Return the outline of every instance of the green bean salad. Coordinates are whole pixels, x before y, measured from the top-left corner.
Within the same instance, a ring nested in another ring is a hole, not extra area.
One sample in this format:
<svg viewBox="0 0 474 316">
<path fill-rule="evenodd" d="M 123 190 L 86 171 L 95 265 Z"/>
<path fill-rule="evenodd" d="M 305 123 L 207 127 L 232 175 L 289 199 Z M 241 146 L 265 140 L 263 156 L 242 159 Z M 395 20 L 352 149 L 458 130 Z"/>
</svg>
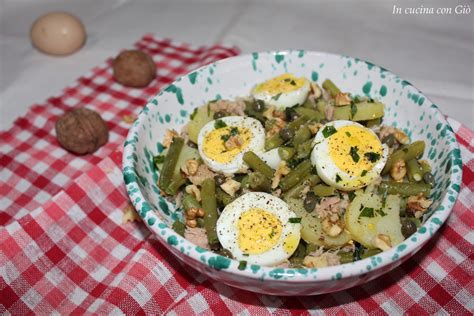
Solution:
<svg viewBox="0 0 474 316">
<path fill-rule="evenodd" d="M 248 263 L 268 266 L 321 268 L 363 259 L 394 247 L 416 231 L 432 202 L 429 198 L 431 190 L 435 184 L 429 163 L 421 159 L 425 148 L 424 140 L 411 141 L 405 132 L 392 126 L 383 125 L 384 104 L 380 101 L 343 92 L 328 78 L 321 86 L 305 78 L 286 73 L 261 83 L 252 88 L 250 95 L 232 100 L 212 100 L 194 110 L 188 123 L 180 131 L 168 130 L 162 142 L 165 149 L 162 154 L 154 157 L 154 163 L 160 175 L 158 185 L 162 194 L 176 204 L 183 216 L 172 225 L 175 231 L 198 246 L 240 261 L 239 269 Z"/>
</svg>

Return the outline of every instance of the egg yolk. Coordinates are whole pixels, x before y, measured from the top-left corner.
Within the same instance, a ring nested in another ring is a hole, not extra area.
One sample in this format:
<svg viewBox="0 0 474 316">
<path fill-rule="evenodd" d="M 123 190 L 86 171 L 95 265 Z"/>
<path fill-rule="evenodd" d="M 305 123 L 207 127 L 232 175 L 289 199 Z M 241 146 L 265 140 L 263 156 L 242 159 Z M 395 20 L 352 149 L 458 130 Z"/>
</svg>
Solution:
<svg viewBox="0 0 474 316">
<path fill-rule="evenodd" d="M 382 146 L 380 140 L 372 133 L 368 130 L 362 127 L 349 125 L 339 128 L 329 139 L 329 150 L 331 158 L 338 168 L 352 176 L 359 176 L 366 172 L 370 171 L 382 154 Z"/>
<path fill-rule="evenodd" d="M 203 153 L 209 158 L 220 163 L 228 163 L 231 161 L 248 146 L 253 135 L 250 129 L 244 128 L 226 126 L 228 127 L 219 128 L 211 131 L 204 137 L 203 144 Z"/>
<path fill-rule="evenodd" d="M 273 78 L 258 85 L 254 89 L 253 93 L 263 93 L 261 92 L 267 93 L 271 95 L 275 95 L 279 93 L 286 93 L 294 91 L 299 89 L 304 86 L 306 80 L 302 77 L 297 79 L 294 75 L 286 73 L 277 77 Z"/>
<path fill-rule="evenodd" d="M 283 243 L 283 248 L 287 254 L 293 254 L 297 247 L 300 239 L 298 238 L 293 234 L 289 234 L 285 239 Z"/>
<path fill-rule="evenodd" d="M 252 208 L 242 213 L 237 224 L 239 233 L 238 238 L 238 245 L 243 252 L 247 254 L 260 254 L 269 250 L 278 243 L 282 232 L 282 224 L 278 217 L 271 213 L 262 209 L 256 208 Z"/>
</svg>

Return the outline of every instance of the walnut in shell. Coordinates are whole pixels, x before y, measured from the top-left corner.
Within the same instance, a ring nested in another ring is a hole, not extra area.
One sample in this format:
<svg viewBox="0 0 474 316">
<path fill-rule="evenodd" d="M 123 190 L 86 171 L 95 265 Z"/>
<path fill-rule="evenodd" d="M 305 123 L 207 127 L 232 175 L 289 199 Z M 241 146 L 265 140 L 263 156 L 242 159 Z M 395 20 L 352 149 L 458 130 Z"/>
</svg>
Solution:
<svg viewBox="0 0 474 316">
<path fill-rule="evenodd" d="M 141 51 L 135 50 L 128 50 L 120 53 L 113 61 L 113 75 L 115 80 L 123 85 L 131 87 L 145 87 L 156 77 L 156 66 L 151 57 L 147 54 Z"/>
<path fill-rule="evenodd" d="M 84 108 L 78 108 L 68 112 L 57 120 L 55 126 L 57 138 L 60 145 L 69 151 L 80 155 L 94 152 L 108 141 L 108 133 L 109 133 L 107 124 L 97 112 Z"/>
</svg>

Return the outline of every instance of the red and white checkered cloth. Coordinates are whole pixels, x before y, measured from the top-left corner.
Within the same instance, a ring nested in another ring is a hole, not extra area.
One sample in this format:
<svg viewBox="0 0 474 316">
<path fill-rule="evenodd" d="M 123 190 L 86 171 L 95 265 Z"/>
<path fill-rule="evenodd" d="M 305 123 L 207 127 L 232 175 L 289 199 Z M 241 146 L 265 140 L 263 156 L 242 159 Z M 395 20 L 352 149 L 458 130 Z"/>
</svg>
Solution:
<svg viewBox="0 0 474 316">
<path fill-rule="evenodd" d="M 189 270 L 163 247 L 141 222 L 122 224 L 123 213 L 130 208 L 121 173 L 121 145 L 130 125 L 123 116 L 136 115 L 145 101 L 177 76 L 208 62 L 237 54 L 236 49 L 217 46 L 196 48 L 147 35 L 135 45 L 152 55 L 158 67 L 158 80 L 146 89 L 129 89 L 113 82 L 109 62 L 94 69 L 58 97 L 48 99 L 45 104 L 36 105 L 9 130 L 0 134 L 1 193 L 0 198 L 0 313 L 24 314 L 29 313 L 148 313 L 193 314 L 197 313 L 254 314 L 304 314 L 318 310 L 330 314 L 431 314 L 435 313 L 470 314 L 474 311 L 473 253 L 474 229 L 473 207 L 474 201 L 474 133 L 450 119 L 460 144 L 464 166 L 463 183 L 458 200 L 448 221 L 425 247 L 401 266 L 380 278 L 356 288 L 316 297 L 280 297 L 261 295 L 229 287 Z M 85 105 L 99 111 L 110 126 L 110 142 L 93 155 L 79 157 L 73 156 L 59 147 L 53 133 L 55 119 L 70 108 Z"/>
</svg>

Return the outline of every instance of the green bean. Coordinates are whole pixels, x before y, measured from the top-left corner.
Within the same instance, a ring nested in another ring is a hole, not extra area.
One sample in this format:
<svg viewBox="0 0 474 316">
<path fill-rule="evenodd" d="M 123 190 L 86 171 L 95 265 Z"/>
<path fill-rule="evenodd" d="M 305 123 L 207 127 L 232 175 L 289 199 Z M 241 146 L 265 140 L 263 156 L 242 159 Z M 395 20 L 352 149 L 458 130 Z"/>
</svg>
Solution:
<svg viewBox="0 0 474 316">
<path fill-rule="evenodd" d="M 312 166 L 310 160 L 306 160 L 302 162 L 294 169 L 280 181 L 280 187 L 284 193 L 290 189 L 300 182 L 305 176 L 309 174 L 310 171 Z"/>
<path fill-rule="evenodd" d="M 427 161 L 425 160 L 420 160 L 419 163 L 423 171 L 423 174 L 427 173 L 432 171 L 431 167 Z"/>
<path fill-rule="evenodd" d="M 396 182 L 392 181 L 383 181 L 379 186 L 379 192 L 386 190 L 388 194 L 398 194 L 404 197 L 415 196 L 421 193 L 423 196 L 428 197 L 430 194 L 431 189 L 430 185 L 423 183 Z"/>
<path fill-rule="evenodd" d="M 262 174 L 271 179 L 273 177 L 273 173 L 274 173 L 271 167 L 267 165 L 264 161 L 253 152 L 252 151 L 248 151 L 243 155 L 243 159 L 246 164 L 248 165 L 255 171 L 261 172 Z"/>
<path fill-rule="evenodd" d="M 324 184 L 316 184 L 312 189 L 312 190 L 317 196 L 322 197 L 332 196 L 336 194 L 336 190 L 334 187 L 328 186 Z"/>
<path fill-rule="evenodd" d="M 363 102 L 351 105 L 335 107 L 334 111 L 333 120 L 338 120 L 367 121 L 376 119 L 384 116 L 384 104 L 376 101 L 377 102 Z"/>
<path fill-rule="evenodd" d="M 292 147 L 279 147 L 278 150 L 279 157 L 283 160 L 287 161 L 291 159 L 295 154 L 296 153 L 296 149 Z"/>
<path fill-rule="evenodd" d="M 327 102 L 322 98 L 317 101 L 316 106 L 317 111 L 318 111 L 322 114 L 324 115 L 325 114 L 325 110 L 327 105 Z"/>
<path fill-rule="evenodd" d="M 305 108 L 309 109 L 313 109 L 315 107 L 315 103 L 309 98 L 307 98 L 303 104 L 302 106 Z"/>
<path fill-rule="evenodd" d="M 271 178 L 270 178 L 259 172 L 253 172 L 249 174 L 249 188 L 254 191 L 270 192 L 271 190 L 271 182 L 272 184 Z"/>
<path fill-rule="evenodd" d="M 184 208 L 186 211 L 192 208 L 201 208 L 201 206 L 200 204 L 193 195 L 186 193 L 185 193 L 183 198 L 182 200 L 182 204 Z"/>
<path fill-rule="evenodd" d="M 330 79 L 326 79 L 323 83 L 322 85 L 325 90 L 333 97 L 335 97 L 339 92 L 340 94 L 340 90 Z"/>
<path fill-rule="evenodd" d="M 324 117 L 324 115 L 318 111 L 315 110 L 310 108 L 302 107 L 296 107 L 295 110 L 299 115 L 303 116 L 312 121 L 320 122 Z"/>
<path fill-rule="evenodd" d="M 311 132 L 307 126 L 301 126 L 300 129 L 297 130 L 295 135 L 291 143 L 296 147 L 301 144 L 305 142 L 309 139 L 311 138 Z"/>
<path fill-rule="evenodd" d="M 421 181 L 423 176 L 423 172 L 422 168 L 416 159 L 411 159 L 406 162 L 407 170 L 409 181 L 413 182 L 417 182 Z"/>
<path fill-rule="evenodd" d="M 340 263 L 342 264 L 349 263 L 354 261 L 354 257 L 352 252 L 339 251 L 337 254 L 338 255 L 340 259 Z"/>
<path fill-rule="evenodd" d="M 248 174 L 246 175 L 242 178 L 240 182 L 241 184 L 241 188 L 248 188 L 249 186 L 249 181 L 250 183 L 249 176 Z"/>
<path fill-rule="evenodd" d="M 178 234 L 184 237 L 184 233 L 186 228 L 185 224 L 179 220 L 175 220 L 172 225 L 172 229 Z"/>
<path fill-rule="evenodd" d="M 310 139 L 305 142 L 301 144 L 298 145 L 297 150 L 297 154 L 296 158 L 300 159 L 305 158 L 307 158 L 310 154 L 313 147 L 312 145 L 314 140 Z"/>
<path fill-rule="evenodd" d="M 306 246 L 301 240 L 291 257 L 290 260 L 293 259 L 299 258 L 303 259 L 306 255 Z"/>
<path fill-rule="evenodd" d="M 159 181 L 158 183 L 160 188 L 167 194 L 174 194 L 169 192 L 168 188 L 173 179 L 174 171 L 179 158 L 179 156 L 184 144 L 184 139 L 180 137 L 174 137 L 172 142 L 170 146 L 161 170 Z"/>
<path fill-rule="evenodd" d="M 361 259 L 365 259 L 378 254 L 382 252 L 380 249 L 367 249 L 363 251 L 361 255 Z"/>
<path fill-rule="evenodd" d="M 419 228 L 421 226 L 421 222 L 419 218 L 412 217 L 408 217 L 406 218 L 414 222 L 417 228 Z"/>
<path fill-rule="evenodd" d="M 320 178 L 316 175 L 309 174 L 304 178 L 303 178 L 301 182 L 290 189 L 283 194 L 283 199 L 286 200 L 290 198 L 298 198 L 303 189 L 307 186 L 312 186 L 320 182 Z"/>
<path fill-rule="evenodd" d="M 280 146 L 285 142 L 277 132 L 276 134 L 270 137 L 265 140 L 265 150 L 268 150 L 267 151 Z M 302 125 L 309 121 L 308 120 L 305 116 L 300 116 L 300 117 L 289 123 L 286 127 L 294 132 Z"/>
<path fill-rule="evenodd" d="M 217 237 L 216 224 L 218 218 L 215 183 L 214 179 L 208 178 L 203 181 L 201 190 L 202 202 L 202 206 L 205 214 L 204 217 L 204 224 L 207 235 L 208 241 L 211 248 L 216 246 L 219 242 Z"/>
<path fill-rule="evenodd" d="M 169 195 L 175 195 L 178 191 L 180 187 L 186 183 L 186 179 L 180 174 L 176 174 L 178 175 L 174 175 L 169 185 L 165 189 L 165 193 Z"/>
<path fill-rule="evenodd" d="M 306 246 L 306 255 L 308 255 L 318 250 L 319 248 L 319 246 L 314 244 L 308 243 Z"/>
<path fill-rule="evenodd" d="M 219 204 L 225 207 L 227 205 L 233 201 L 234 199 L 233 197 L 228 194 L 219 187 L 217 187 L 216 190 L 216 199 Z"/>
<path fill-rule="evenodd" d="M 392 167 L 394 163 L 400 160 L 404 160 L 405 162 L 412 159 L 416 158 L 422 155 L 424 151 L 425 147 L 425 141 L 416 141 L 408 145 L 404 146 L 399 149 L 395 151 L 390 155 L 384 168 L 382 172 L 382 176 L 388 173 Z"/>
<path fill-rule="evenodd" d="M 368 120 L 365 125 L 369 128 L 372 127 L 380 125 L 382 121 L 381 118 L 376 118 L 378 119 Z"/>
</svg>

